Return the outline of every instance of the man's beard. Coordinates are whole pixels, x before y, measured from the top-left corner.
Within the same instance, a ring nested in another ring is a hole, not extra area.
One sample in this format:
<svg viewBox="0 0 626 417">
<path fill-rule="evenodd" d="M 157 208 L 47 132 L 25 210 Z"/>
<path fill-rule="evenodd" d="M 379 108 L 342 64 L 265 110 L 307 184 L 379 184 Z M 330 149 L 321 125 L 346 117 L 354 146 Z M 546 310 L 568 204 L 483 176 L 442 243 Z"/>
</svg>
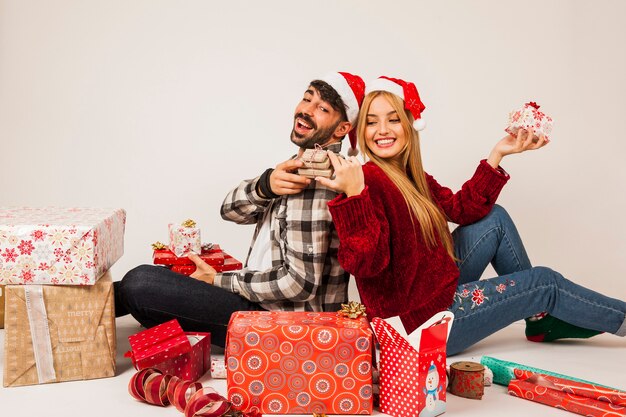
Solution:
<svg viewBox="0 0 626 417">
<path fill-rule="evenodd" d="M 305 149 L 314 148 L 316 144 L 324 145 L 331 137 L 338 126 L 341 122 L 341 120 L 337 121 L 334 125 L 324 129 L 317 129 L 317 126 L 309 116 L 302 113 L 297 113 L 294 118 L 294 123 L 296 118 L 300 118 L 307 122 L 315 131 L 312 136 L 305 138 L 304 136 L 297 133 L 294 128 L 291 133 L 291 141 L 298 146 Z"/>
</svg>

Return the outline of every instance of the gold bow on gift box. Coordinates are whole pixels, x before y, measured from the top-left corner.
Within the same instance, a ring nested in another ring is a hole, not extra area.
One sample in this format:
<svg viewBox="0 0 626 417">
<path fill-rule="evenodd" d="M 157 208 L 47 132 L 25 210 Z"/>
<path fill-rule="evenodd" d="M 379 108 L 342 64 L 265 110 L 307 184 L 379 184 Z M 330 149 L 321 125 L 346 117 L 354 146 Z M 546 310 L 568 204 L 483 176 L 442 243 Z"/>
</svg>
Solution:
<svg viewBox="0 0 626 417">
<path fill-rule="evenodd" d="M 195 221 L 191 219 L 188 219 L 181 223 L 181 226 L 190 228 L 194 228 L 196 227 L 196 223 Z"/>
<path fill-rule="evenodd" d="M 351 301 L 347 304 L 341 304 L 342 309 L 337 312 L 340 314 L 351 319 L 355 319 L 359 317 L 359 316 L 366 317 L 365 309 L 366 311 L 365 305 L 355 301 Z"/>
<path fill-rule="evenodd" d="M 156 242 L 152 244 L 151 245 L 154 250 L 160 250 L 167 249 L 167 246 L 159 241 Z"/>
</svg>

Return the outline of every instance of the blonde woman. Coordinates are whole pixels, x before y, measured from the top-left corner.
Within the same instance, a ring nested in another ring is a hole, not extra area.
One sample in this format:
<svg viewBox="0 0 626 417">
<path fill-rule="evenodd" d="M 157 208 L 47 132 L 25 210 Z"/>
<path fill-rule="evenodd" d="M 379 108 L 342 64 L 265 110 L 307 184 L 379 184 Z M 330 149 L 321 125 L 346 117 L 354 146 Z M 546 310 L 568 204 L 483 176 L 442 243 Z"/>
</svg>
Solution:
<svg viewBox="0 0 626 417">
<path fill-rule="evenodd" d="M 575 284 L 549 268 L 532 267 L 515 226 L 505 210 L 494 203 L 509 177 L 499 165 L 504 156 L 542 148 L 549 142 L 544 136 L 536 138 L 532 131 L 520 131 L 516 137 L 506 136 L 495 145 L 487 159 L 480 162 L 473 176 L 455 193 L 437 183 L 422 167 L 418 129 L 424 128 L 420 113 L 425 110 L 414 84 L 397 79 L 381 77 L 366 86 L 366 93 L 357 124 L 358 144 L 368 161 L 363 167 L 355 157 L 344 159 L 330 155 L 336 173 L 334 179 L 316 178 L 318 182 L 342 193 L 328 204 L 340 239 L 339 261 L 346 270 L 354 275 L 361 298 L 370 316 L 389 317 L 399 315 L 408 331 L 412 331 L 437 312 L 448 309 L 456 315 L 448 343 L 448 354 L 455 354 L 515 321 L 527 317 L 526 337 L 533 341 L 549 341 L 561 338 L 585 338 L 604 332 L 626 336 L 626 303 L 597 293 Z M 479 281 L 480 276 L 490 262 L 500 276 Z M 451 235 L 447 225 L 449 221 L 460 225 Z"/>
</svg>

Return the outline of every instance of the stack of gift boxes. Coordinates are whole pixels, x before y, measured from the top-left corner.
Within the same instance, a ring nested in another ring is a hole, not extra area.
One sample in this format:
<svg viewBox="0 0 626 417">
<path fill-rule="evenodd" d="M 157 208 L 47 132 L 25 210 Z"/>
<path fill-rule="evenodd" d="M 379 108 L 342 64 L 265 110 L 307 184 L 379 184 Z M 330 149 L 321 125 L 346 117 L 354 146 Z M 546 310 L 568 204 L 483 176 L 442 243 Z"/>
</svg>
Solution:
<svg viewBox="0 0 626 417">
<path fill-rule="evenodd" d="M 126 356 L 131 358 L 134 366 L 138 371 L 150 368 L 155 369 L 164 374 L 174 376 L 187 381 L 195 381 L 199 379 L 211 368 L 210 345 L 210 334 L 202 332 L 184 332 L 176 320 L 172 320 L 128 337 L 131 349 Z M 184 275 L 191 275 L 197 267 L 187 256 L 189 252 L 198 253 L 199 257 L 219 272 L 242 269 L 242 264 L 231 256 L 222 251 L 219 245 L 213 244 L 201 245 L 201 232 L 194 221 L 190 219 L 178 224 L 168 224 L 169 246 L 159 242 L 153 244 L 153 264 L 162 266 Z"/>
<path fill-rule="evenodd" d="M 122 256 L 126 213 L 121 209 L 71 208 L 0 208 L 0 284 L 5 285 L 2 291 L 5 305 L 4 314 L 5 337 L 3 386 L 7 387 L 115 376 L 116 342 L 113 285 L 109 268 Z"/>
<path fill-rule="evenodd" d="M 218 272 L 234 271 L 242 269 L 242 263 L 222 250 L 218 244 L 201 244 L 201 233 L 194 220 L 186 220 L 181 225 L 169 224 L 168 226 L 170 243 L 166 246 L 160 242 L 155 242 L 152 246 L 154 250 L 153 255 L 153 264 L 163 266 L 175 272 L 185 275 L 191 275 L 196 269 L 196 265 L 186 256 L 188 252 L 196 253 L 205 262 L 211 266 Z"/>
</svg>

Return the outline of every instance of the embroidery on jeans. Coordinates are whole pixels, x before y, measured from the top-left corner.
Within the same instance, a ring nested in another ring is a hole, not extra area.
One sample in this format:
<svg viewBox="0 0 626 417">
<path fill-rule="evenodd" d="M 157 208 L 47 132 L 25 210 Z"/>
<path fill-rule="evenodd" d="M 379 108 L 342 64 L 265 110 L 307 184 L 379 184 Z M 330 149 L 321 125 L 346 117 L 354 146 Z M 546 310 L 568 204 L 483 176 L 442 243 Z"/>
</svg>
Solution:
<svg viewBox="0 0 626 417">
<path fill-rule="evenodd" d="M 513 280 L 508 279 L 503 283 L 487 285 L 486 288 L 480 288 L 478 284 L 473 284 L 473 288 L 471 288 L 472 284 L 467 284 L 463 286 L 463 290 L 455 292 L 454 298 L 454 302 L 458 304 L 457 310 L 462 311 L 467 311 L 465 306 L 471 304 L 469 308 L 471 310 L 484 304 L 490 298 L 485 294 L 490 294 L 490 287 L 494 288 L 496 292 L 500 294 L 504 293 L 509 286 L 513 287 L 517 283 Z M 487 280 L 483 283 L 489 284 Z"/>
</svg>

